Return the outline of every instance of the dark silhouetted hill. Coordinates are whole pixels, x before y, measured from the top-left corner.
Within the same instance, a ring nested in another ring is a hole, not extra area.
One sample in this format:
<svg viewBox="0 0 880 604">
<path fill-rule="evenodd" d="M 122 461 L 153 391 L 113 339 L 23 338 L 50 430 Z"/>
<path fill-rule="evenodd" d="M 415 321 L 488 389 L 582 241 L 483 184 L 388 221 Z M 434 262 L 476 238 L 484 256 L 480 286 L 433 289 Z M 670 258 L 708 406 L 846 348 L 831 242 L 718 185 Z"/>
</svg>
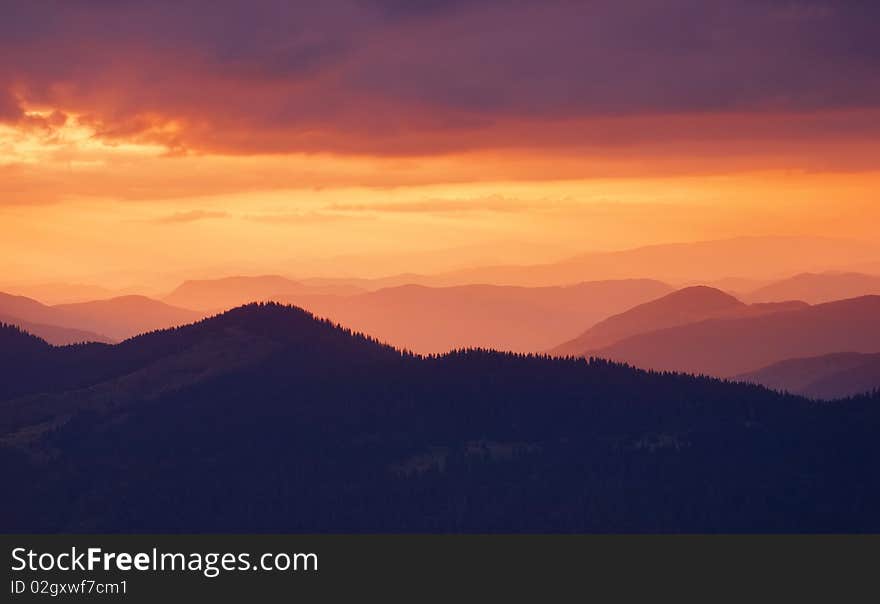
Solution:
<svg viewBox="0 0 880 604">
<path fill-rule="evenodd" d="M 837 353 L 815 357 L 792 359 L 773 364 L 760 370 L 739 376 L 738 379 L 767 386 L 776 390 L 794 393 L 817 399 L 836 399 L 863 394 L 880 388 L 880 354 L 846 353 Z"/>
<path fill-rule="evenodd" d="M 113 345 L 54 347 L 10 327 L 0 330 L 0 355 L 31 355 L 35 374 L 27 395 L 0 400 L 0 472 L 9 486 L 0 500 L 0 529 L 11 532 L 656 532 L 871 532 L 880 529 L 880 479 L 874 469 L 880 459 L 878 399 L 865 397 L 821 405 L 752 385 L 641 371 L 602 360 L 558 359 L 470 349 L 430 358 L 404 354 L 293 308 L 270 304 L 243 307 L 191 325 L 147 334 Z M 79 384 L 60 385 L 60 371 Z M 41 380 L 52 375 L 52 389 Z"/>
<path fill-rule="evenodd" d="M 280 348 L 293 347 L 312 352 L 305 354 L 302 363 L 327 360 L 324 355 L 331 355 L 332 360 L 344 361 L 351 350 L 358 356 L 347 361 L 353 363 L 378 351 L 388 354 L 392 349 L 363 336 L 353 336 L 350 331 L 332 326 L 329 322 L 316 320 L 306 311 L 274 305 L 262 306 L 250 305 L 186 326 L 143 334 L 115 345 L 91 344 L 55 347 L 29 335 L 24 341 L 40 341 L 39 357 L 33 359 L 31 347 L 19 355 L 14 348 L 6 351 L 10 357 L 23 359 L 17 371 L 10 371 L 5 383 L 20 396 L 30 396 L 13 403 L 7 403 L 5 416 L 0 414 L 0 425 L 11 416 L 48 418 L 56 409 L 66 409 L 70 402 L 69 390 L 80 391 L 74 395 L 79 405 L 120 405 L 121 401 L 153 397 L 156 392 L 171 389 L 265 359 Z"/>
<path fill-rule="evenodd" d="M 727 377 L 747 373 L 783 360 L 841 352 L 877 352 L 880 348 L 880 296 L 866 296 L 858 298 L 828 303 L 797 310 L 778 312 L 743 318 L 714 319 L 633 336 L 596 351 L 596 355 L 650 369 L 688 372 Z"/>
<path fill-rule="evenodd" d="M 35 353 L 42 353 L 51 348 L 46 341 L 26 331 L 15 325 L 0 320 L 0 359 L 6 362 L 18 356 L 26 356 Z"/>
</svg>

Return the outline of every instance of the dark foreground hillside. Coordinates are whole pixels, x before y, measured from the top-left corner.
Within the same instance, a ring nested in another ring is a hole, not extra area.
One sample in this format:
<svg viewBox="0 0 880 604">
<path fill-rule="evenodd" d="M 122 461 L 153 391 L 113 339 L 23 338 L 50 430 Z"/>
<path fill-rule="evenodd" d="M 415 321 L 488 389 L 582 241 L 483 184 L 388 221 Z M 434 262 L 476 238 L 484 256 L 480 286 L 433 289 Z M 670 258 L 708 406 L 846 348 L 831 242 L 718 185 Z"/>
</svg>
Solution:
<svg viewBox="0 0 880 604">
<path fill-rule="evenodd" d="M 187 327 L 150 334 L 118 344 L 53 348 L 16 332 L 1 333 L 0 471 L 5 489 L 0 499 L 0 529 L 6 532 L 55 531 L 90 532 L 633 532 L 880 531 L 880 453 L 878 397 L 819 404 L 752 386 L 677 375 L 649 373 L 602 361 L 536 358 L 474 350 L 427 359 L 405 354 L 314 319 L 296 308 L 254 304 Z"/>
</svg>

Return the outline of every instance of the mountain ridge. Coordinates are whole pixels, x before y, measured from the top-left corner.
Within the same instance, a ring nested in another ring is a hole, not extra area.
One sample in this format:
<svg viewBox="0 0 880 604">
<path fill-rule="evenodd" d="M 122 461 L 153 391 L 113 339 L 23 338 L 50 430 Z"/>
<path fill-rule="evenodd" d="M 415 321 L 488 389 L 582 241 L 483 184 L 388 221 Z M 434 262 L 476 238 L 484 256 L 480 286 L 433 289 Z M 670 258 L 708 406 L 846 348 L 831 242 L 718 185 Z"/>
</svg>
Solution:
<svg viewBox="0 0 880 604">
<path fill-rule="evenodd" d="M 49 360 L 33 373 L 32 395 L 0 401 L 0 472 L 15 484 L 0 500 L 0 530 L 23 532 L 481 532 L 746 532 L 863 531 L 879 529 L 880 481 L 852 461 L 879 458 L 877 400 L 865 397 L 822 406 L 758 386 L 690 376 L 643 371 L 611 362 L 470 350 L 425 357 L 407 354 L 291 307 L 251 304 L 186 326 L 150 333 L 113 345 L 54 347 L 12 328 L 0 331 L 0 353 L 5 336 Z M 45 392 L 42 379 L 67 363 L 79 371 L 90 365 L 115 365 L 92 381 Z M 237 359 L 243 337 L 247 349 L 262 353 L 244 363 L 217 364 L 217 359 Z M 810 498 L 811 506 L 791 507 L 791 497 Z"/>
<path fill-rule="evenodd" d="M 816 304 L 866 295 L 880 294 L 880 276 L 851 272 L 827 272 L 825 273 L 800 273 L 789 278 L 766 285 L 753 291 L 747 296 L 748 300 L 756 302 L 771 302 L 790 299 L 800 299 L 812 304 Z"/>
<path fill-rule="evenodd" d="M 596 355 L 646 368 L 730 377 L 754 371 L 776 362 L 799 357 L 820 355 L 838 352 L 877 352 L 880 340 L 880 296 L 862 296 L 857 298 L 826 303 L 805 308 L 741 318 L 713 319 L 629 337 L 610 346 L 591 352 Z"/>
<path fill-rule="evenodd" d="M 854 353 L 850 352 L 784 360 L 753 372 L 737 376 L 738 380 L 760 384 L 778 391 L 789 392 L 815 399 L 839 399 L 867 393 L 880 387 L 880 353 Z"/>
<path fill-rule="evenodd" d="M 409 284 L 346 297 L 293 296 L 280 300 L 304 307 L 317 314 L 376 336 L 398 347 L 421 353 L 439 353 L 458 348 L 479 347 L 518 352 L 535 352 L 547 349 L 571 332 L 573 325 L 590 324 L 611 314 L 669 292 L 672 288 L 667 284 L 653 280 L 632 279 L 587 282 L 566 286 L 531 287 L 478 284 L 442 287 Z"/>
<path fill-rule="evenodd" d="M 706 286 L 690 286 L 637 306 L 599 322 L 577 337 L 549 350 L 550 354 L 561 356 L 583 356 L 630 337 L 712 319 L 737 318 L 805 308 L 808 304 L 798 301 L 790 301 L 747 305 L 734 296 L 715 288 Z"/>
</svg>

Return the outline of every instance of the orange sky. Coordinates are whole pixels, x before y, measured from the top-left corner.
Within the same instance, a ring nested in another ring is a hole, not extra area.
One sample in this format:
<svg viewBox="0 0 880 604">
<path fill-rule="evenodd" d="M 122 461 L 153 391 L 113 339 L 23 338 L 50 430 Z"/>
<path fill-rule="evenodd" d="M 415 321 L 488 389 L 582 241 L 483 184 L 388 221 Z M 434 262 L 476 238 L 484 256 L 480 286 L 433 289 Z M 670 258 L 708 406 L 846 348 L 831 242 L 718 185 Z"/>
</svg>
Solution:
<svg viewBox="0 0 880 604">
<path fill-rule="evenodd" d="M 819 235 L 873 240 L 880 213 L 875 197 L 880 184 L 880 89 L 877 85 L 873 9 L 866 4 L 812 0 L 807 7 L 795 3 L 676 0 L 661 10 L 647 2 L 446 3 L 351 2 L 338 0 L 315 4 L 221 0 L 208 14 L 192 5 L 63 3 L 47 12 L 22 2 L 0 27 L 0 178 L 0 269 L 4 282 L 71 280 L 162 288 L 185 276 L 274 271 L 294 276 L 429 272 L 477 264 L 542 262 L 582 251 L 749 235 Z"/>
<path fill-rule="evenodd" d="M 163 267 L 172 267 L 175 277 L 192 272 L 278 271 L 287 274 L 384 274 L 403 271 L 429 271 L 487 262 L 540 262 L 580 251 L 629 247 L 650 243 L 764 234 L 814 234 L 871 239 L 880 214 L 872 198 L 880 183 L 880 171 L 816 167 L 823 156 L 811 147 L 761 155 L 734 152 L 694 154 L 674 144 L 655 148 L 635 146 L 599 154 L 589 149 L 490 149 L 466 153 L 407 157 L 301 153 L 238 155 L 211 153 L 170 154 L 163 146 L 102 139 L 71 116 L 64 125 L 48 129 L 0 126 L 0 173 L 4 175 L 3 235 L 0 248 L 5 281 L 109 279 L 114 285 L 130 285 Z M 352 254 L 365 257 L 340 266 L 325 260 Z M 841 145 L 841 154 L 858 152 L 858 144 Z M 437 258 L 409 253 L 437 250 Z"/>
</svg>

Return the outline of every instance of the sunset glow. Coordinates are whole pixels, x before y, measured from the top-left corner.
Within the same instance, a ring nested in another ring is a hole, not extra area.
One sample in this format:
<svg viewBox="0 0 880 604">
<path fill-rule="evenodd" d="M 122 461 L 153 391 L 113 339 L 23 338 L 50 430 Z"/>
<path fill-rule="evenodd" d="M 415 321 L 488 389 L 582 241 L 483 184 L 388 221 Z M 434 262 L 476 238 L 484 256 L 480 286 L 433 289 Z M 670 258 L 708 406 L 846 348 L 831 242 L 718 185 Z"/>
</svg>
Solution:
<svg viewBox="0 0 880 604">
<path fill-rule="evenodd" d="M 345 4 L 345 12 L 277 4 L 219 3 L 217 17 L 183 9 L 171 17 L 161 5 L 107 7 L 95 12 L 78 3 L 62 3 L 26 38 L 4 40 L 0 85 L 0 267 L 5 282 L 70 279 L 164 288 L 181 275 L 255 271 L 305 276 L 354 274 L 377 276 L 405 271 L 445 270 L 488 262 L 544 262 L 579 252 L 620 249 L 655 243 L 759 235 L 810 235 L 870 239 L 880 212 L 874 198 L 880 182 L 878 91 L 863 62 L 836 39 L 819 36 L 819 26 L 845 23 L 847 40 L 862 40 L 858 10 L 824 3 L 741 6 L 731 2 L 720 13 L 683 0 L 678 10 L 646 17 L 601 1 L 588 8 L 562 3 L 504 9 L 501 4 L 423 10 L 386 3 Z M 16 9 L 19 28 L 37 18 L 37 11 L 22 3 Z M 233 29 L 238 21 L 263 24 L 259 36 Z M 702 52 L 683 55 L 676 46 L 683 38 Z M 163 279 L 157 267 L 171 264 L 176 275 Z M 528 21 L 529 36 L 506 35 Z M 642 38 L 612 35 L 642 27 Z M 333 262 L 339 257 L 359 260 L 342 266 Z M 455 37 L 455 49 L 440 42 Z M 601 16 L 602 31 L 590 24 Z"/>
</svg>

